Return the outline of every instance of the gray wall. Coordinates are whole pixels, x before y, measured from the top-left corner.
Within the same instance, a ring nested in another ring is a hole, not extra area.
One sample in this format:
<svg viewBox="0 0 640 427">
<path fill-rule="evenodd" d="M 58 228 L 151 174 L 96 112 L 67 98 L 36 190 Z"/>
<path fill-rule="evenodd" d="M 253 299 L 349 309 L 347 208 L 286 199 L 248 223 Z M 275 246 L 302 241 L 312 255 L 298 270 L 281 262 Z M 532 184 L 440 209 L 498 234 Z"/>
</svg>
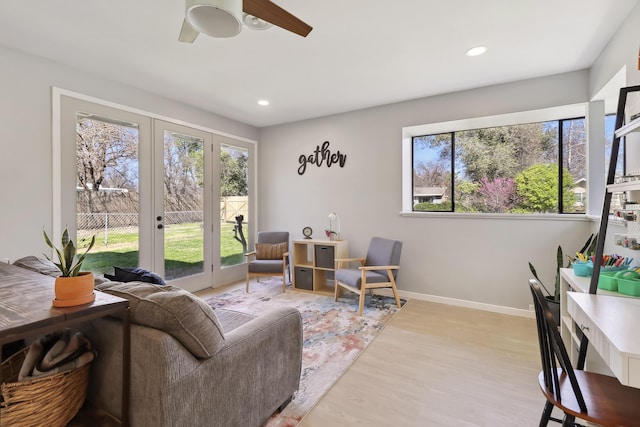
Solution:
<svg viewBox="0 0 640 427">
<path fill-rule="evenodd" d="M 0 257 L 14 260 L 22 256 L 43 254 L 45 247 L 42 238 L 42 229 L 52 230 L 52 128 L 52 107 L 51 94 L 53 86 L 161 115 L 170 117 L 257 141 L 258 132 L 256 128 L 205 112 L 137 89 L 80 72 L 50 61 L 0 47 Z"/>
<path fill-rule="evenodd" d="M 557 244 L 574 253 L 589 234 L 591 223 L 585 220 L 516 218 L 472 215 L 419 218 L 401 216 L 401 131 L 404 126 L 523 111 L 587 101 L 588 71 L 576 72 L 450 94 L 262 129 L 260 139 L 259 174 L 259 206 L 260 230 L 289 230 L 294 238 L 301 238 L 301 228 L 309 224 L 314 230 L 314 235 L 322 237 L 322 230 L 328 226 L 327 213 L 334 211 L 340 215 L 343 238 L 349 241 L 352 256 L 364 256 L 371 236 L 377 235 L 404 241 L 398 287 L 411 296 L 454 299 L 527 310 L 530 303 L 530 295 L 526 285 L 529 275 L 528 260 L 538 266 L 544 281 L 552 283 Z M 299 154 L 309 154 L 327 139 L 331 148 L 347 155 L 345 168 L 308 166 L 305 175 L 297 175 Z"/>
</svg>

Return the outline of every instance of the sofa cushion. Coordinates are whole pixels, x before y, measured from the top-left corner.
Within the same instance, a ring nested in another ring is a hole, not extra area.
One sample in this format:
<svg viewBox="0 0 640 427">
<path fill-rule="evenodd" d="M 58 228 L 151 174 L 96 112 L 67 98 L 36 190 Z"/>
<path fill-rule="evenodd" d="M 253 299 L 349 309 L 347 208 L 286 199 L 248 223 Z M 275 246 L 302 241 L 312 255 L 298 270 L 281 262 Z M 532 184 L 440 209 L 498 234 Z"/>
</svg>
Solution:
<svg viewBox="0 0 640 427">
<path fill-rule="evenodd" d="M 287 242 L 283 242 L 275 244 L 267 243 L 256 243 L 256 259 L 261 260 L 275 260 L 282 259 L 283 255 L 287 250 Z"/>
<path fill-rule="evenodd" d="M 114 267 L 114 275 L 104 274 L 104 277 L 110 280 L 120 282 L 126 282 L 139 281 L 161 285 L 166 285 L 165 281 L 157 274 L 141 268 L 135 267 Z"/>
<path fill-rule="evenodd" d="M 141 282 L 120 283 L 116 282 L 106 282 L 95 286 L 97 290 L 128 299 L 130 306 L 131 322 L 160 330 L 169 334 L 177 340 L 196 357 L 205 358 L 213 356 L 224 344 L 224 334 L 223 329 L 213 309 L 202 299 L 180 288 L 169 285 L 162 286 Z"/>
</svg>

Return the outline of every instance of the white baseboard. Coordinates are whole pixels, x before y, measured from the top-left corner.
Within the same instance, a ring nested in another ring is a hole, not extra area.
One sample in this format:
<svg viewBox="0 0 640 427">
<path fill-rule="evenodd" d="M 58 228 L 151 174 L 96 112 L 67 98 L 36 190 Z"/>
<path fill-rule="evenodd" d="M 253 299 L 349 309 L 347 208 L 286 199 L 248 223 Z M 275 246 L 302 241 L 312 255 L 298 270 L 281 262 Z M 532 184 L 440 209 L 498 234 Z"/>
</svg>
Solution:
<svg viewBox="0 0 640 427">
<path fill-rule="evenodd" d="M 535 318 L 535 312 L 532 310 L 528 310 L 477 302 L 425 294 L 399 290 L 399 295 L 403 298 L 410 299 L 414 299 L 444 304 L 498 313 L 528 318 Z M 374 292 L 385 296 L 393 296 L 393 295 L 390 289 L 379 289 Z"/>
</svg>

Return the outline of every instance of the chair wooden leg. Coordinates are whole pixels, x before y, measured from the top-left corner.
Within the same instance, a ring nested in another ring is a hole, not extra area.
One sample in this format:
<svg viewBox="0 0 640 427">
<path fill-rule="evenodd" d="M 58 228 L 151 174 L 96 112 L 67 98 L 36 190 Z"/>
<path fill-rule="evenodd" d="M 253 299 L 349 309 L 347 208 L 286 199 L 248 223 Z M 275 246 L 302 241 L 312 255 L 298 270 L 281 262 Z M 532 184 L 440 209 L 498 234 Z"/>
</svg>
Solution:
<svg viewBox="0 0 640 427">
<path fill-rule="evenodd" d="M 284 274 L 282 279 L 283 281 L 282 289 L 284 294 L 285 292 L 286 294 L 286 277 Z"/>
<path fill-rule="evenodd" d="M 563 427 L 574 427 L 575 425 L 575 418 L 573 415 L 565 414 L 562 424 Z"/>
<path fill-rule="evenodd" d="M 395 299 L 398 308 L 401 308 L 401 303 L 397 289 L 395 285 L 396 284 L 392 282 L 392 289 Z"/>
<path fill-rule="evenodd" d="M 334 297 L 334 301 L 338 301 L 341 292 L 340 288 L 342 288 L 338 285 L 337 281 L 335 284 Z"/>
<path fill-rule="evenodd" d="M 358 315 L 361 316 L 363 315 L 364 303 L 365 301 L 366 291 L 365 289 L 361 289 L 360 292 L 359 304 L 359 308 Z"/>
<path fill-rule="evenodd" d="M 550 401 L 546 401 L 543 411 L 539 426 L 540 427 L 547 427 L 553 409 L 553 405 Z"/>
<path fill-rule="evenodd" d="M 249 289 L 249 285 L 250 277 L 248 273 L 247 272 L 246 279 L 246 286 L 245 293 L 248 293 Z"/>
</svg>

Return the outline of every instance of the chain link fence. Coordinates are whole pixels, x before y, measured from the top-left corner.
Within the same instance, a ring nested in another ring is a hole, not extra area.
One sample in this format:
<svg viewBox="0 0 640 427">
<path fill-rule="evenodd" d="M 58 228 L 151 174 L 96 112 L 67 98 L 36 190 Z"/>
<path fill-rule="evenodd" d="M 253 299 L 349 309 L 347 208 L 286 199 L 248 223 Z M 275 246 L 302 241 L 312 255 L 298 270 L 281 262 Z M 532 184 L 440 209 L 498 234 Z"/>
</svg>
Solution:
<svg viewBox="0 0 640 427">
<path fill-rule="evenodd" d="M 92 236 L 96 236 L 96 245 L 133 244 L 137 246 L 139 223 L 139 212 L 133 212 L 129 213 L 119 212 L 111 213 L 77 213 L 77 239 L 80 247 L 87 246 Z M 225 197 L 220 199 L 220 222 L 235 223 L 235 216 L 244 215 L 244 223 L 248 222 L 247 196 L 242 196 L 236 197 Z M 180 211 L 166 212 L 163 221 L 163 225 L 170 225 L 192 223 L 203 223 L 203 210 L 192 210 L 190 211 Z"/>
<path fill-rule="evenodd" d="M 138 213 L 77 213 L 77 232 L 79 245 L 81 246 L 85 241 L 87 245 L 92 235 L 96 237 L 96 244 L 107 246 L 112 243 L 117 243 L 131 241 L 132 236 L 137 236 L 139 226 Z M 181 211 L 179 212 L 166 212 L 163 222 L 166 225 L 203 222 L 203 211 Z"/>
</svg>

